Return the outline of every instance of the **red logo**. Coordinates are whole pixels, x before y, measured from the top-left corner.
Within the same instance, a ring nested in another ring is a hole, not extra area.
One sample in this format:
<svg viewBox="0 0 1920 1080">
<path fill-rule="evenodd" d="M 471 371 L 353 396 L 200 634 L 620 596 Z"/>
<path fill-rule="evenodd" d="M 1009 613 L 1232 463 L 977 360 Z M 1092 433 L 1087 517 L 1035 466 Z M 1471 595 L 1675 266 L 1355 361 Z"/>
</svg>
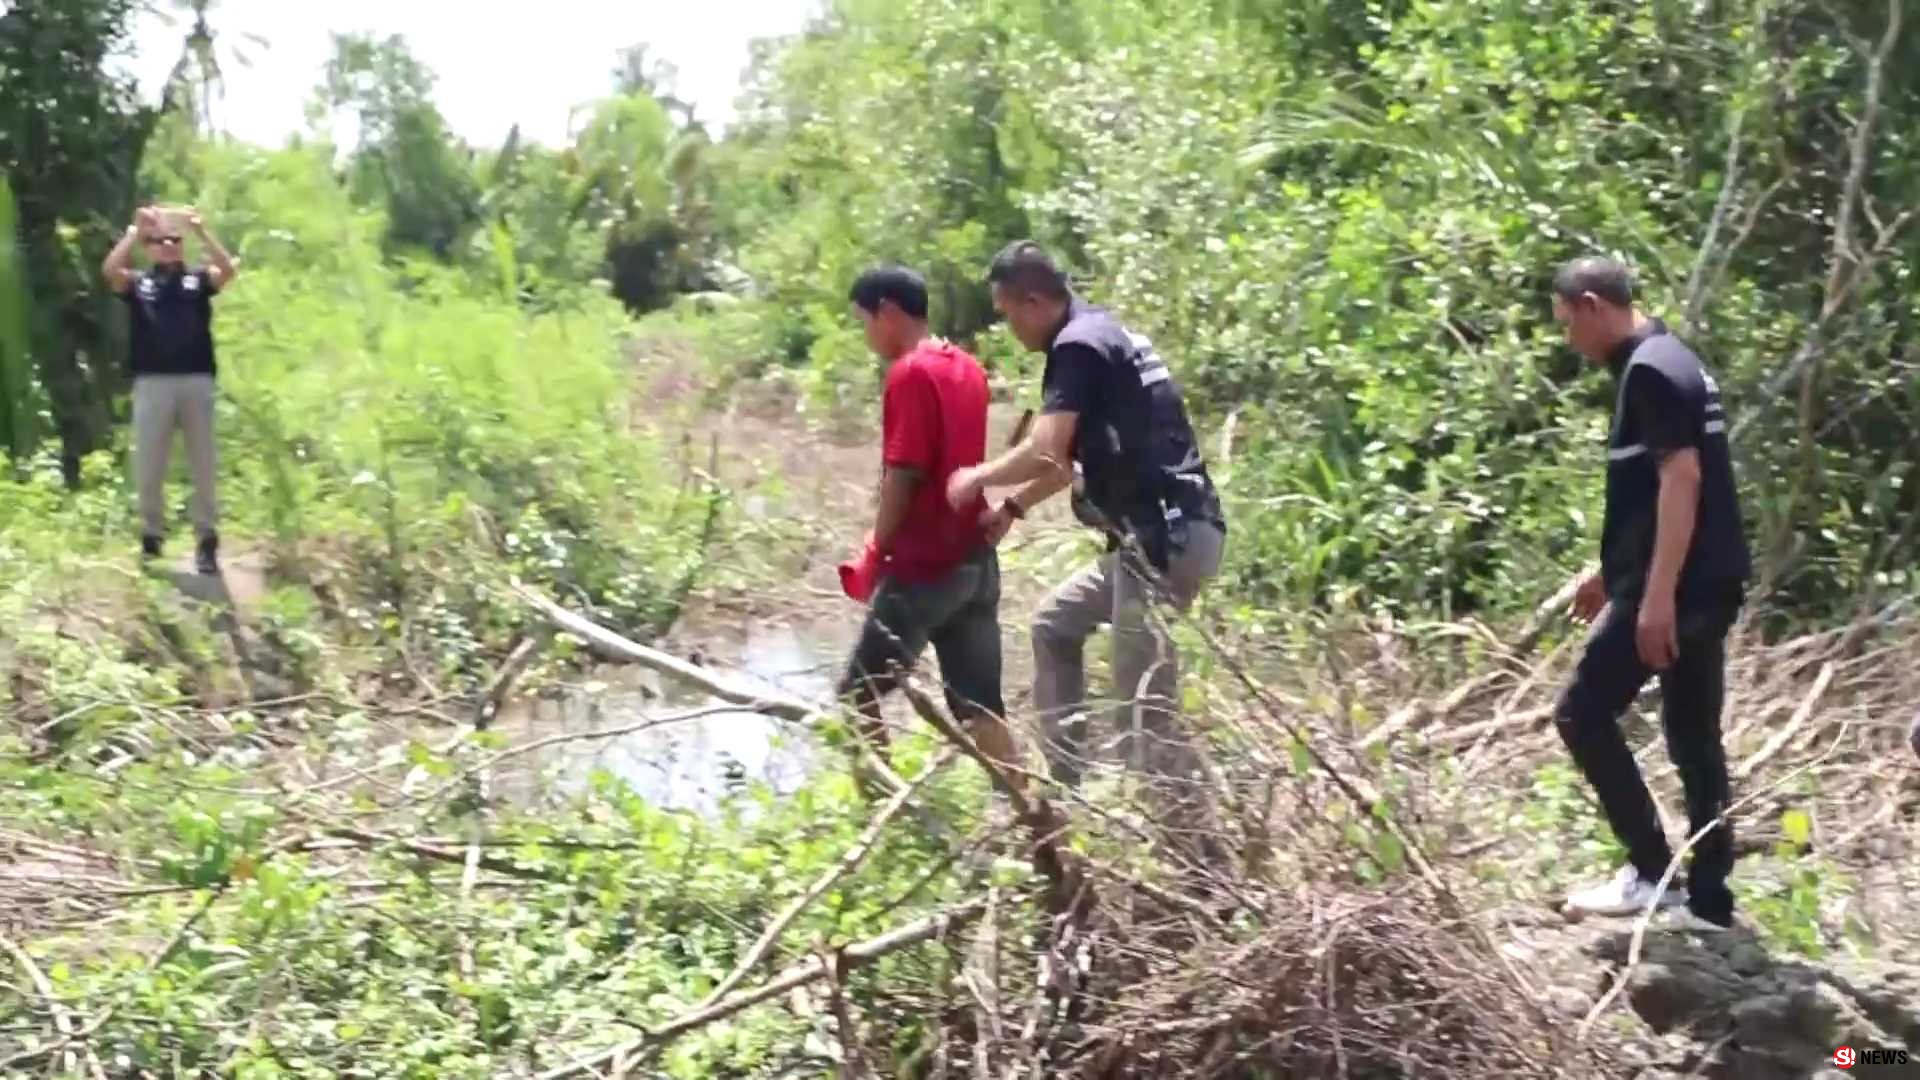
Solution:
<svg viewBox="0 0 1920 1080">
<path fill-rule="evenodd" d="M 1858 1062 L 1858 1054 L 1852 1047 L 1840 1046 L 1833 1055 L 1833 1064 L 1840 1069 L 1850 1069 Z"/>
</svg>

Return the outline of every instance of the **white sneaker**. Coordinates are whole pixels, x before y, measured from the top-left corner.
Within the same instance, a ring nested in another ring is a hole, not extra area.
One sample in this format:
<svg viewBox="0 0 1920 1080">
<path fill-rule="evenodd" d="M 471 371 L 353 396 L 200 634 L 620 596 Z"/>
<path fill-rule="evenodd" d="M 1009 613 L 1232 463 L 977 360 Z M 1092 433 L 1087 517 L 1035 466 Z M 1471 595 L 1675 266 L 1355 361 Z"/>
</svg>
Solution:
<svg viewBox="0 0 1920 1080">
<path fill-rule="evenodd" d="M 1658 881 L 1644 879 L 1631 864 L 1622 867 L 1610 881 L 1573 892 L 1567 899 L 1567 908 L 1586 914 L 1613 916 L 1637 915 L 1646 909 L 1654 898 Z M 1670 887 L 1659 898 L 1657 906 L 1661 909 L 1684 905 L 1685 893 L 1682 887 Z"/>
</svg>

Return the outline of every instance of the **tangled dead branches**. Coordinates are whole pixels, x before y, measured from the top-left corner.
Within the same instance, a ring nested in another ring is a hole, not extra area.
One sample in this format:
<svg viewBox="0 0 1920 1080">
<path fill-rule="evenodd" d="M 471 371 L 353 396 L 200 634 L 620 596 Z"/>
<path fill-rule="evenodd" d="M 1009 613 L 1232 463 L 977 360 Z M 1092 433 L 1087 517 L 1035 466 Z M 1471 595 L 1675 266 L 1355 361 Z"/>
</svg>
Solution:
<svg viewBox="0 0 1920 1080">
<path fill-rule="evenodd" d="M 1570 1075 L 1534 1009 L 1475 947 L 1472 937 L 1416 893 L 1381 896 L 1326 888 L 1304 888 L 1274 899 L 1259 931 L 1241 945 L 1222 940 L 1198 942 L 1186 951 L 1132 950 L 1135 979 L 1102 988 L 1101 1020 L 1086 1031 L 1084 1058 L 1071 1074 L 1086 1077 L 1351 1077 L 1360 1080 L 1406 1076 Z"/>
</svg>

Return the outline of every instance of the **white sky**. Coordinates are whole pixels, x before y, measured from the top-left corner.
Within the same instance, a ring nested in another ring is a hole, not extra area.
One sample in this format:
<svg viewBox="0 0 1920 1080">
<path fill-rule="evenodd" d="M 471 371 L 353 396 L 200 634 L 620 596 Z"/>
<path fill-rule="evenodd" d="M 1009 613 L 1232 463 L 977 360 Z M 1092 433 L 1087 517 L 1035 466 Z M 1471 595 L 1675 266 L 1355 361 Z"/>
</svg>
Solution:
<svg viewBox="0 0 1920 1080">
<path fill-rule="evenodd" d="M 819 0 L 547 0 L 532 4 L 510 4 L 500 0 L 217 0 L 208 15 L 218 43 L 244 48 L 253 66 L 243 68 L 224 47 L 219 55 L 227 84 L 225 101 L 215 103 L 215 123 L 244 140 L 273 146 L 305 126 L 304 108 L 331 52 L 330 31 L 404 35 L 413 54 L 437 75 L 435 101 L 456 133 L 479 146 L 497 146 L 516 121 L 525 136 L 552 147 L 567 141 L 570 109 L 609 93 L 617 49 L 638 43 L 679 68 L 678 93 L 696 104 L 696 115 L 716 129 L 730 120 L 751 39 L 797 33 L 819 6 Z M 132 66 L 144 94 L 157 101 L 161 83 L 177 58 L 192 19 L 175 14 L 172 26 L 154 13 L 136 17 Z M 243 39 L 257 34 L 270 44 L 264 50 Z M 171 12 L 171 2 L 152 5 Z"/>
</svg>

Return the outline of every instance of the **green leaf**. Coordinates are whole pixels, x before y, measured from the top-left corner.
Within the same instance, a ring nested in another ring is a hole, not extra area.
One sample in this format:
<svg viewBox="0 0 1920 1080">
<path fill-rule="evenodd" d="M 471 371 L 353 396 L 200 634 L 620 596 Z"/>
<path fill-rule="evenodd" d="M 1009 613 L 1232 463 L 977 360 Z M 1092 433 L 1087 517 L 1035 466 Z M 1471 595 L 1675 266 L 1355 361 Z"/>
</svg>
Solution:
<svg viewBox="0 0 1920 1080">
<path fill-rule="evenodd" d="M 1811 819 L 1805 811 L 1798 809 L 1790 809 L 1783 813 L 1781 821 L 1782 830 L 1789 841 L 1797 847 L 1805 848 L 1809 843 L 1811 838 Z"/>
<path fill-rule="evenodd" d="M 1389 833 L 1380 833 L 1375 840 L 1375 854 L 1384 868 L 1391 873 L 1400 871 L 1404 864 L 1404 847 L 1396 837 Z"/>
</svg>

